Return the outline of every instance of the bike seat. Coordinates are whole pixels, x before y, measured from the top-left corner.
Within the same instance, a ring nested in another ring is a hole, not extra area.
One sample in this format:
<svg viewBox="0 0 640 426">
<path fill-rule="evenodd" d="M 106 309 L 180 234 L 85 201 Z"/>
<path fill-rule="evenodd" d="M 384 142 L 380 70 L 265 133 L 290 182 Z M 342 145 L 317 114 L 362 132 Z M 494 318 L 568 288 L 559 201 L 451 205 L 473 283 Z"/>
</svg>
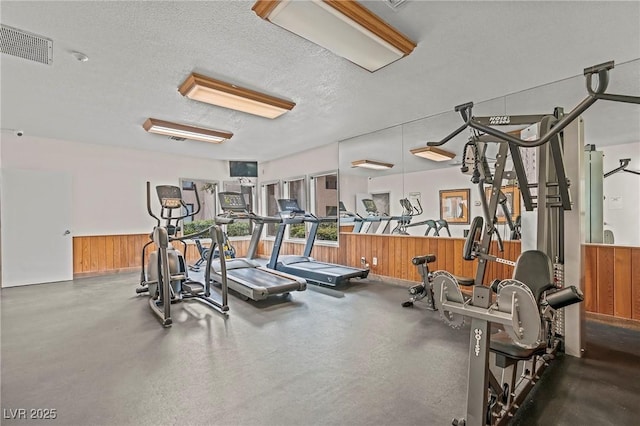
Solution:
<svg viewBox="0 0 640 426">
<path fill-rule="evenodd" d="M 464 286 L 470 286 L 474 285 L 475 281 L 473 278 L 457 276 L 454 275 L 454 277 L 457 281 L 459 285 Z"/>
</svg>

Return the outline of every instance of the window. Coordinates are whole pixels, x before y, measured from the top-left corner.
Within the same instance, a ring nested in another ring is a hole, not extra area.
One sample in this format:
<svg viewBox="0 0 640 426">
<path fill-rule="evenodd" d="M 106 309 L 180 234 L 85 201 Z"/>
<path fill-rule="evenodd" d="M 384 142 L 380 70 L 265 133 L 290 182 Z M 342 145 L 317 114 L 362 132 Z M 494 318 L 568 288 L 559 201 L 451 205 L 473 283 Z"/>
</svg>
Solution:
<svg viewBox="0 0 640 426">
<path fill-rule="evenodd" d="M 279 212 L 278 211 L 277 200 L 282 198 L 280 185 L 280 181 L 274 181 L 272 182 L 267 182 L 262 185 L 262 197 L 263 215 L 268 216 L 277 216 Z M 268 223 L 266 227 L 266 237 L 275 237 L 278 225 L 277 223 Z"/>
<path fill-rule="evenodd" d="M 337 185 L 338 177 L 336 172 L 329 172 L 312 176 L 310 185 L 311 193 L 310 199 L 312 213 L 321 217 L 332 216 L 337 217 L 335 221 L 319 224 L 316 240 L 337 241 L 338 235 L 337 215 L 338 195 Z"/>
<path fill-rule="evenodd" d="M 283 182 L 283 190 L 285 198 L 297 199 L 299 205 L 302 209 L 306 209 L 307 202 L 306 191 L 307 193 L 306 184 L 306 177 L 300 177 L 298 178 L 294 178 L 288 179 Z M 307 235 L 307 228 L 306 223 L 301 223 L 299 224 L 293 224 L 288 227 L 288 238 L 297 239 L 306 239 Z"/>
<path fill-rule="evenodd" d="M 337 190 L 337 175 L 327 175 L 329 176 L 325 176 L 325 189 L 330 190 Z"/>
<path fill-rule="evenodd" d="M 179 185 L 182 190 L 182 197 L 188 211 L 184 211 L 180 214 L 188 213 L 193 214 L 197 208 L 197 199 L 199 200 L 200 206 L 200 210 L 193 216 L 189 216 L 183 220 L 183 234 L 185 235 L 197 232 L 211 226 L 214 218 L 217 214 L 217 197 L 218 185 L 217 181 L 203 180 L 184 178 L 180 178 Z"/>
<path fill-rule="evenodd" d="M 329 175 L 324 177 L 324 185 L 325 189 L 338 189 L 338 175 Z"/>
</svg>

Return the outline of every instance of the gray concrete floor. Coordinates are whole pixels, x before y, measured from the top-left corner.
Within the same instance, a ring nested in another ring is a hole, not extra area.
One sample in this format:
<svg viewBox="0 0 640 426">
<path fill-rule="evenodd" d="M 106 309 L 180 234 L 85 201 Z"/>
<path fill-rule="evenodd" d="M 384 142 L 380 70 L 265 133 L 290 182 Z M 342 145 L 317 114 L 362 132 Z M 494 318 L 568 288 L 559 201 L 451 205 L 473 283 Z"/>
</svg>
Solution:
<svg viewBox="0 0 640 426">
<path fill-rule="evenodd" d="M 145 297 L 135 296 L 137 274 L 133 273 L 1 290 L 2 424 L 44 424 L 41 420 L 8 420 L 9 409 L 42 409 L 56 409 L 57 419 L 45 423 L 72 425 L 214 424 L 221 425 L 425 425 L 448 425 L 453 417 L 464 415 L 468 348 L 468 326 L 456 332 L 442 323 L 435 312 L 425 311 L 420 305 L 410 309 L 400 307 L 407 294 L 403 288 L 376 282 L 358 282 L 340 293 L 309 290 L 263 302 L 246 302 L 231 296 L 228 320 L 194 301 L 173 306 L 174 327 L 164 330 L 150 311 Z M 594 349 L 586 359 L 562 359 L 546 373 L 539 390 L 521 411 L 517 424 L 596 424 L 627 425 L 638 424 L 640 386 L 639 333 L 590 324 L 589 335 Z"/>
</svg>

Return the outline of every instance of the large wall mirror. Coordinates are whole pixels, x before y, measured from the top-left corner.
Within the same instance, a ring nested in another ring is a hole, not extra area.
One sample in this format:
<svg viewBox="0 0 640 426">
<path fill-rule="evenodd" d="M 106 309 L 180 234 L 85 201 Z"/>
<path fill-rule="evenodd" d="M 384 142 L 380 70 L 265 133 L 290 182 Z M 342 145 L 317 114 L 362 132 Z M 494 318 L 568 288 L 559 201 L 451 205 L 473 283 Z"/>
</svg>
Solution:
<svg viewBox="0 0 640 426">
<path fill-rule="evenodd" d="M 341 229 L 348 230 L 354 228 L 351 219 L 355 215 L 365 218 L 396 216 L 402 214 L 402 207 L 399 200 L 404 197 L 403 175 L 404 171 L 402 131 L 402 125 L 389 128 L 339 142 L 340 205 Z M 366 222 L 366 225 L 372 233 L 388 233 L 390 227 L 395 226 L 393 221 L 387 220 Z"/>
<path fill-rule="evenodd" d="M 464 146 L 471 134 L 468 129 L 441 147 L 452 154 L 443 161 L 432 161 L 421 156 L 420 149 L 426 147 L 426 142 L 441 140 L 462 124 L 462 118 L 451 107 L 451 111 L 341 141 L 339 145 L 340 171 L 340 200 L 346 213 L 342 213 L 344 229 L 349 230 L 349 215 L 367 216 L 371 214 L 364 200 L 373 200 L 372 206 L 381 214 L 400 216 L 408 205 L 414 215 L 403 230 L 410 235 L 434 235 L 434 230 L 429 228 L 430 222 L 450 218 L 448 230 L 441 229 L 440 236 L 462 237 L 468 228 L 465 213 L 471 218 L 482 214 L 481 197 L 487 197 L 487 192 L 471 182 L 470 170 L 465 175 L 461 170 Z M 619 172 L 604 179 L 604 173 L 619 167 L 622 159 L 630 159 L 627 169 L 640 172 L 640 105 L 599 101 L 584 113 L 584 142 L 603 152 L 603 213 L 600 219 L 616 245 L 640 246 L 640 224 L 637 219 L 640 212 L 640 176 L 631 172 Z M 467 101 L 474 101 L 473 115 L 477 117 L 510 115 L 551 114 L 556 106 L 568 112 L 587 96 L 584 75 L 573 77 L 483 102 L 473 99 L 473 93 Z M 505 241 L 516 236 L 504 215 L 509 214 L 513 222 L 521 215 L 524 228 L 527 213 L 523 211 L 513 173 L 507 173 L 501 187 L 507 199 L 507 209 L 498 211 L 498 231 Z M 610 73 L 609 93 L 640 95 L 640 59 L 626 63 L 617 65 Z M 490 169 L 494 169 L 498 144 L 489 143 L 485 154 Z M 372 160 L 371 168 L 353 167 L 354 162 Z M 505 126 L 499 128 L 504 131 L 518 132 L 526 126 Z M 508 158 L 505 171 L 511 172 L 514 166 Z M 535 157 L 528 152 L 526 161 L 535 162 Z M 367 232 L 378 232 L 374 223 Z M 385 233 L 391 232 L 396 226 L 392 223 Z M 469 189 L 469 196 L 457 192 Z M 401 205 L 401 199 L 409 200 L 409 204 Z"/>
</svg>

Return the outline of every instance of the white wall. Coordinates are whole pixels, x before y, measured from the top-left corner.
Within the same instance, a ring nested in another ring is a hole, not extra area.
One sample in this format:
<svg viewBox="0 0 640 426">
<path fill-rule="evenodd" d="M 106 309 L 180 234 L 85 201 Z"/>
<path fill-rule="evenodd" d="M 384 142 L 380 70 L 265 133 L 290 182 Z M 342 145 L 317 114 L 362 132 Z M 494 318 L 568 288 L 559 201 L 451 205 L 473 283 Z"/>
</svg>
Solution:
<svg viewBox="0 0 640 426">
<path fill-rule="evenodd" d="M 368 193 L 368 178 L 365 176 L 350 175 L 341 173 L 339 183 L 339 193 L 340 199 L 344 204 L 347 211 L 355 213 L 356 211 L 356 201 L 355 194 L 360 193 Z"/>
<path fill-rule="evenodd" d="M 319 173 L 337 170 L 338 164 L 338 143 L 333 143 L 328 145 L 323 146 L 284 157 L 274 160 L 259 163 L 259 189 L 263 183 L 295 177 L 307 176 Z M 264 202 L 263 197 L 259 196 L 262 204 Z M 263 212 L 262 206 L 260 206 L 258 211 Z"/>
<path fill-rule="evenodd" d="M 2 136 L 1 167 L 9 169 L 25 169 L 63 171 L 72 174 L 73 205 L 72 232 L 73 236 L 145 233 L 151 231 L 154 222 L 146 212 L 145 184 L 148 179 L 153 185 L 164 184 L 178 185 L 181 177 L 220 181 L 229 179 L 228 163 L 224 161 L 203 159 L 146 151 L 111 147 L 102 145 L 72 142 L 24 136 L 20 138 L 12 135 Z M 43 206 L 44 213 L 56 206 Z M 16 206 L 2 206 L 2 208 L 13 208 Z"/>
<path fill-rule="evenodd" d="M 640 246 L 640 175 L 624 172 L 619 172 L 606 178 L 603 186 L 605 199 L 604 204 L 604 229 L 613 231 L 616 245 Z M 603 168 L 605 173 L 615 169 L 620 166 L 619 159 L 631 158 L 631 162 L 626 169 L 640 171 L 640 142 L 628 144 L 595 148 L 604 153 Z"/>
<path fill-rule="evenodd" d="M 275 180 L 312 174 L 321 172 L 337 170 L 338 164 L 338 143 L 333 143 L 324 146 L 277 159 L 275 160 L 259 163 L 259 178 L 260 182 L 265 182 Z"/>
<path fill-rule="evenodd" d="M 371 176 L 368 181 L 368 186 L 367 190 L 362 192 L 373 194 L 385 193 L 389 192 L 389 212 L 385 212 L 392 216 L 396 216 L 402 214 L 402 208 L 399 202 L 400 199 L 404 197 L 403 182 L 403 174 L 394 174 L 379 177 Z M 392 227 L 396 225 L 393 223 Z"/>
</svg>

